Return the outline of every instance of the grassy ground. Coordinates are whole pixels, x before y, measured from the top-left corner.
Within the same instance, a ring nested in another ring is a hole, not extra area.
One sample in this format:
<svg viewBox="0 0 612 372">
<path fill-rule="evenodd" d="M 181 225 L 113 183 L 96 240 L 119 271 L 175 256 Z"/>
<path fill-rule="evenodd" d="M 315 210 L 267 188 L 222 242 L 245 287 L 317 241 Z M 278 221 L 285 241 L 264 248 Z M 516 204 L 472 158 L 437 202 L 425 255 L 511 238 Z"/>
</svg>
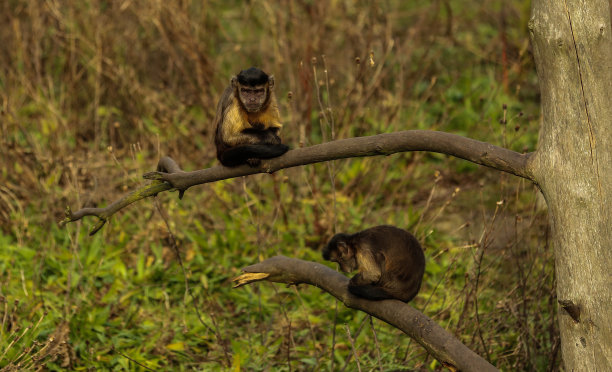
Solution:
<svg viewBox="0 0 612 372">
<path fill-rule="evenodd" d="M 215 165 L 211 123 L 219 94 L 235 72 L 254 64 L 275 75 L 277 93 L 285 123 L 283 140 L 295 148 L 329 140 L 409 129 L 445 130 L 523 152 L 536 149 L 539 115 L 537 82 L 527 38 L 528 2 L 480 1 L 353 2 L 269 1 L 114 1 L 88 0 L 72 3 L 13 0 L 0 3 L 0 175 L 0 367 L 4 370 L 357 370 L 357 362 L 363 370 L 442 370 L 442 366 L 397 329 L 345 307 L 313 286 L 287 287 L 266 283 L 231 290 L 231 281 L 245 265 L 279 254 L 322 262 L 319 248 L 337 231 L 351 232 L 382 223 L 408 228 L 422 241 L 428 262 L 423 287 L 413 305 L 462 339 L 468 346 L 503 370 L 559 370 L 552 249 L 548 246 L 546 213 L 534 187 L 523 180 L 440 154 L 418 153 L 338 161 L 214 183 L 190 189 L 182 201 L 170 192 L 126 208 L 94 237 L 86 235 L 93 219 L 58 228 L 65 207 L 103 206 L 144 183 L 141 174 L 154 168 L 159 156 L 171 155 L 188 171 Z"/>
</svg>

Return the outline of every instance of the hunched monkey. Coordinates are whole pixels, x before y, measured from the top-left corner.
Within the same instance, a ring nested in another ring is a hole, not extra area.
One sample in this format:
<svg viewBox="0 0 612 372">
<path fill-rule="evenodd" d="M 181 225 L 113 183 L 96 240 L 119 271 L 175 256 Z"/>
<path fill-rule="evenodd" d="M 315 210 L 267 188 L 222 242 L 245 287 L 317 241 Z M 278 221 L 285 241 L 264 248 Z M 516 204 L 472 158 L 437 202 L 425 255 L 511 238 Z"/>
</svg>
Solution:
<svg viewBox="0 0 612 372">
<path fill-rule="evenodd" d="M 215 141 L 218 159 L 224 166 L 235 166 L 243 164 L 258 166 L 261 160 L 279 156 L 288 151 L 289 147 L 281 143 L 280 134 L 281 127 L 279 110 L 273 90 L 274 86 L 274 77 L 265 73 L 259 68 L 252 67 L 242 71 L 231 79 L 230 85 L 226 88 L 218 104 L 214 124 L 216 128 Z"/>
<path fill-rule="evenodd" d="M 389 225 L 381 225 L 364 230 L 354 234 L 339 233 L 334 236 L 323 250 L 323 258 L 330 261 L 337 262 L 344 273 L 359 270 L 357 274 L 350 279 L 348 287 L 350 293 L 371 300 L 396 299 L 407 302 L 416 296 L 420 288 L 425 268 L 425 258 L 421 246 L 415 237 L 405 230 Z"/>
</svg>

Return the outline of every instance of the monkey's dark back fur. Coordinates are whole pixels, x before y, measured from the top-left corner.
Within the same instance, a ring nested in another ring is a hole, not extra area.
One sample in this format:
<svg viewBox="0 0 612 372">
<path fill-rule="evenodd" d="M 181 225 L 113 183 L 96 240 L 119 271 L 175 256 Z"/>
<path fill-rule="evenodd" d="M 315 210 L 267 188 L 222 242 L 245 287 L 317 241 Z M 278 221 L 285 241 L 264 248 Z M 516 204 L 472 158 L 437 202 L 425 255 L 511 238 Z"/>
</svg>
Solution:
<svg viewBox="0 0 612 372">
<path fill-rule="evenodd" d="M 331 239 L 330 243 L 324 252 L 324 258 L 329 259 L 329 245 L 333 246 L 337 240 L 343 240 L 350 246 L 362 251 L 369 250 L 373 254 L 375 262 L 381 270 L 381 277 L 377 282 L 364 284 L 361 280 L 355 281 L 361 271 L 368 268 L 359 267 L 360 272 L 354 277 L 349 284 L 348 290 L 355 295 L 373 300 L 379 300 L 393 298 L 406 302 L 412 300 L 417 294 L 420 288 L 425 268 L 425 257 L 421 246 L 416 238 L 407 231 L 390 225 L 383 225 L 370 228 L 354 234 L 338 234 Z"/>
</svg>

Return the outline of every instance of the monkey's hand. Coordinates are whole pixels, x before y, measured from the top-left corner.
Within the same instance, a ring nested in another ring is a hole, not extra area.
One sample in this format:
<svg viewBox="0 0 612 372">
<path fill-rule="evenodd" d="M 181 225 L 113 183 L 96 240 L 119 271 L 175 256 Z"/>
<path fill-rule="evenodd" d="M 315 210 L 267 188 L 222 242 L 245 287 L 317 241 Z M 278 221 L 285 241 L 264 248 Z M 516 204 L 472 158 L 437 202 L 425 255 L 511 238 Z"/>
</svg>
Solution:
<svg viewBox="0 0 612 372">
<path fill-rule="evenodd" d="M 371 284 L 373 284 L 375 281 L 369 278 L 365 277 L 362 273 L 358 273 L 350 279 L 349 284 L 349 286 L 361 286 Z"/>
<path fill-rule="evenodd" d="M 266 127 L 264 123 L 258 122 L 253 122 L 251 123 L 250 123 L 252 128 L 256 130 L 262 131 L 266 129 Z"/>
</svg>

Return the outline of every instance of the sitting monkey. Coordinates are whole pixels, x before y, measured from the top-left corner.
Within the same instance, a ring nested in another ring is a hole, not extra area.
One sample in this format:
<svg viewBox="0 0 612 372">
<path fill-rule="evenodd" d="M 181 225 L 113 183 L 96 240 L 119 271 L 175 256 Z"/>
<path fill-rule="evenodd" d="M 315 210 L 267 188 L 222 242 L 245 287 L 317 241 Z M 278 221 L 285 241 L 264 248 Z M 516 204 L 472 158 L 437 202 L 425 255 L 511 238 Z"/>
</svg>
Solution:
<svg viewBox="0 0 612 372">
<path fill-rule="evenodd" d="M 348 287 L 350 293 L 371 300 L 396 299 L 407 302 L 414 298 L 419 291 L 425 267 L 425 259 L 423 251 L 417 239 L 407 231 L 393 226 L 383 225 L 370 228 L 354 234 L 339 233 L 334 236 L 323 250 L 323 258 L 330 261 L 337 262 L 343 272 L 360 271 L 351 278 Z"/>
<path fill-rule="evenodd" d="M 226 88 L 218 104 L 216 116 L 214 121 L 215 131 L 215 144 L 219 161 L 225 166 L 231 167 L 246 164 L 253 166 L 258 166 L 262 159 L 277 157 L 288 151 L 289 147 L 281 143 L 280 132 L 282 126 L 274 92 L 274 77 L 254 67 L 242 71 L 231 79 L 230 85 Z"/>
</svg>

